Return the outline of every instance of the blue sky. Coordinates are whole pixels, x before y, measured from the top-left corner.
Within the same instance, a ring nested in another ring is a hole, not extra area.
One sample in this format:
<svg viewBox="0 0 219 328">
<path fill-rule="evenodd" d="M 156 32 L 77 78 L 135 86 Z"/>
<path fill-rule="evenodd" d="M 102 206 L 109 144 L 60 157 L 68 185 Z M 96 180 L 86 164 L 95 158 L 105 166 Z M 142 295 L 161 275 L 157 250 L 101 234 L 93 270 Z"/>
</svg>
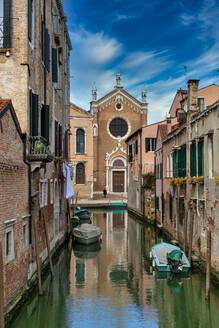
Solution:
<svg viewBox="0 0 219 328">
<path fill-rule="evenodd" d="M 70 61 L 71 77 L 71 101 L 83 108 L 89 110 L 92 86 L 95 81 L 99 98 L 112 90 L 115 84 L 115 76 L 119 71 L 122 75 L 122 84 L 127 91 L 140 100 L 143 87 L 147 89 L 148 114 L 149 123 L 155 122 L 164 118 L 169 109 L 177 88 L 186 88 L 187 80 L 191 78 L 200 78 L 200 87 L 215 83 L 219 84 L 219 32 L 219 0 L 131 0 L 127 1 L 121 0 L 64 0 L 64 9 L 68 19 L 67 23 L 73 48 Z"/>
</svg>

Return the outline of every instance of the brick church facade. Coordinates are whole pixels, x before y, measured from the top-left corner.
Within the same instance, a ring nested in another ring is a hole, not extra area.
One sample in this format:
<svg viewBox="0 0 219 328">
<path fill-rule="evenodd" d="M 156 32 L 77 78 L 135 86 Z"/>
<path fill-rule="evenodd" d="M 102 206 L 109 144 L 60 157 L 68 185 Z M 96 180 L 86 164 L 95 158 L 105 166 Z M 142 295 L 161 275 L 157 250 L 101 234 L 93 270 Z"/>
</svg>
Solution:
<svg viewBox="0 0 219 328">
<path fill-rule="evenodd" d="M 146 92 L 142 90 L 142 101 L 139 101 L 123 89 L 121 85 L 121 77 L 119 73 L 116 76 L 116 85 L 114 89 L 103 97 L 97 100 L 97 91 L 95 86 L 92 90 L 92 99 L 90 107 L 89 115 L 92 119 L 93 139 L 93 156 L 87 159 L 93 161 L 92 190 L 90 194 L 90 198 L 95 197 L 99 194 L 102 194 L 105 188 L 108 194 L 115 195 L 120 195 L 127 196 L 128 179 L 127 170 L 127 161 L 128 157 L 126 144 L 125 142 L 126 138 L 143 125 L 147 124 L 147 113 Z M 71 143 L 71 149 L 75 149 L 75 143 L 77 143 L 77 135 Z M 77 167 L 75 167 L 75 178 L 74 182 L 77 186 L 77 181 L 80 181 L 77 176 Z M 70 119 L 71 123 L 71 131 L 75 131 L 74 121 Z M 86 185 L 86 179 L 81 179 Z M 78 198 L 83 198 L 83 195 L 80 197 L 80 190 Z M 81 154 L 82 162 L 83 164 L 83 154 Z M 81 127 L 85 124 L 81 121 Z M 75 187 L 83 188 L 83 185 Z M 84 172 L 86 177 L 86 166 Z M 77 127 L 80 128 L 79 124 L 77 123 Z M 77 163 L 80 163 L 78 158 Z M 85 139 L 87 133 L 85 133 Z"/>
</svg>

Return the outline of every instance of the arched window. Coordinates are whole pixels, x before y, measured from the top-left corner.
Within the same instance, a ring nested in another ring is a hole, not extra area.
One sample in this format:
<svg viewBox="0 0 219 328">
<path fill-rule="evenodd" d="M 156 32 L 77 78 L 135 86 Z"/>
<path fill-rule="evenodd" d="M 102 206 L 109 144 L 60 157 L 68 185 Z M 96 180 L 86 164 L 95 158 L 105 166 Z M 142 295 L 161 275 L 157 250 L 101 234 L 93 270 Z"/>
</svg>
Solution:
<svg viewBox="0 0 219 328">
<path fill-rule="evenodd" d="M 123 168 L 124 164 L 123 161 L 120 159 L 118 159 L 113 162 L 113 166 L 122 166 Z"/>
<path fill-rule="evenodd" d="M 83 163 L 78 163 L 76 167 L 76 184 L 85 184 L 85 167 Z"/>
<path fill-rule="evenodd" d="M 83 129 L 77 129 L 76 136 L 76 152 L 79 153 L 84 153 L 85 151 L 85 133 Z"/>
</svg>

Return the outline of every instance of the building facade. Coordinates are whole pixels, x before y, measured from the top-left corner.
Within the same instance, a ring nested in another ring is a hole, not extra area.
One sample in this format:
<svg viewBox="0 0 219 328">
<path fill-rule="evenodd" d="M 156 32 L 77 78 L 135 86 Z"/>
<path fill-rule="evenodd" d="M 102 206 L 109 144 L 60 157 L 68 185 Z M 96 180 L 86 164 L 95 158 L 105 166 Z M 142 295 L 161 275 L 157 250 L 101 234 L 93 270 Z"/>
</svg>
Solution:
<svg viewBox="0 0 219 328">
<path fill-rule="evenodd" d="M 80 108 L 74 104 L 70 104 L 70 124 L 71 130 L 70 143 L 71 147 L 70 152 L 70 160 L 74 169 L 73 181 L 75 193 L 79 199 L 83 198 L 86 199 L 93 198 L 93 134 L 95 130 L 93 132 L 93 118 L 89 112 Z"/>
<path fill-rule="evenodd" d="M 94 194 L 102 193 L 105 188 L 108 193 L 115 195 L 122 195 L 127 196 L 127 188 L 128 184 L 127 173 L 127 154 L 125 140 L 132 133 L 147 123 L 147 112 L 146 93 L 142 91 L 142 103 L 125 91 L 121 85 L 121 78 L 120 74 L 117 74 L 116 79 L 116 85 L 113 91 L 112 91 L 97 101 L 96 89 L 93 90 L 93 98 L 90 111 L 93 116 L 93 128 L 95 129 L 95 133 L 93 142 L 94 156 L 94 174 L 93 178 L 94 184 Z"/>
<path fill-rule="evenodd" d="M 45 262 L 47 255 L 44 226 L 42 217 L 46 217 L 50 247 L 52 251 L 64 238 L 67 230 L 66 215 L 67 205 L 65 197 L 65 179 L 63 175 L 63 162 L 68 161 L 69 155 L 69 56 L 71 44 L 66 24 L 66 17 L 63 11 L 62 0 L 54 0 L 50 1 L 42 0 L 34 0 L 30 1 L 22 0 L 0 1 L 0 97 L 11 99 L 22 131 L 27 136 L 25 145 L 26 159 L 30 165 L 29 177 L 30 207 L 30 217 L 28 227 L 29 240 L 28 271 L 28 278 L 32 278 L 36 270 L 34 234 L 34 222 L 37 221 L 37 231 L 39 235 L 39 251 L 41 262 Z M 24 265 L 23 270 L 27 270 Z"/>
</svg>

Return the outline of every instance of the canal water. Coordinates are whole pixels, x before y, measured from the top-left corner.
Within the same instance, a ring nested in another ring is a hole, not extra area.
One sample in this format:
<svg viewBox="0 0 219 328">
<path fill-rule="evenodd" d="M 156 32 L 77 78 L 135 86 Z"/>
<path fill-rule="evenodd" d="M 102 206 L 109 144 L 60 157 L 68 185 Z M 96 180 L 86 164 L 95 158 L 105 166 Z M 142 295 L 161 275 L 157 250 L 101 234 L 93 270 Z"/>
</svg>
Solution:
<svg viewBox="0 0 219 328">
<path fill-rule="evenodd" d="M 10 328 L 110 328 L 153 328 L 157 327 L 168 328 L 214 328 L 219 327 L 219 291 L 212 286 L 209 304 L 205 300 L 205 283 L 204 276 L 200 274 L 192 274 L 188 277 L 178 278 L 161 276 L 151 271 L 149 256 L 150 249 L 156 243 L 163 240 L 153 230 L 129 217 L 126 211 L 103 212 L 99 211 L 93 211 L 93 223 L 101 228 L 103 233 L 102 249 L 95 244 L 85 249 L 77 244 L 71 250 L 68 245 L 62 252 L 55 266 L 55 279 L 51 281 L 49 275 L 43 285 L 45 295 L 40 297 L 34 294 L 29 303 L 24 306 L 15 320 L 11 323 Z"/>
</svg>

